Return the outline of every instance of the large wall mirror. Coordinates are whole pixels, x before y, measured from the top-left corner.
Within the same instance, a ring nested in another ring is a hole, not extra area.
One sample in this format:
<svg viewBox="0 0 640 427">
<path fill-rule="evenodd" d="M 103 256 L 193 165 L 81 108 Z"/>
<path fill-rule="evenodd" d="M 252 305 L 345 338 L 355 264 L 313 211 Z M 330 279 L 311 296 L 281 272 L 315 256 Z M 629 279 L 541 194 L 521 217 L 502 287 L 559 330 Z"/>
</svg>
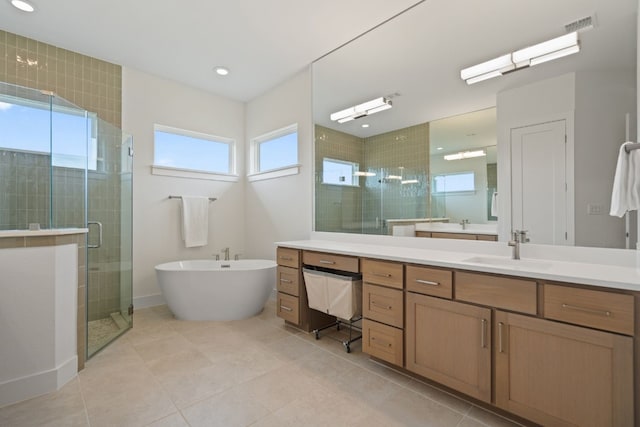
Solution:
<svg viewBox="0 0 640 427">
<path fill-rule="evenodd" d="M 416 230 L 450 232 L 476 230 L 477 234 L 507 240 L 514 229 L 528 229 L 532 243 L 620 248 L 635 246 L 635 214 L 622 218 L 608 216 L 619 146 L 626 140 L 636 138 L 636 48 L 637 0 L 581 0 L 521 2 L 490 0 L 473 7 L 461 0 L 427 0 L 313 63 L 315 143 L 315 231 L 346 233 L 416 235 Z M 580 52 L 515 71 L 470 85 L 461 79 L 460 70 L 568 33 L 577 28 Z M 387 102 L 376 112 L 345 120 L 331 120 L 332 114 L 380 97 Z"/>
</svg>

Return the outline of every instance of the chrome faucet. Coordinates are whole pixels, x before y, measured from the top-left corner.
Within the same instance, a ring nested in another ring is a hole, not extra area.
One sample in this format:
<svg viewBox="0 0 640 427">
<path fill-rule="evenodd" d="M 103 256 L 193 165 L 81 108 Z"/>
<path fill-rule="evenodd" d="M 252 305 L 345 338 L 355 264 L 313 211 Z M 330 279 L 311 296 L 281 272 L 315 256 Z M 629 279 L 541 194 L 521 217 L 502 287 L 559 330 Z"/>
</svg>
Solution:
<svg viewBox="0 0 640 427">
<path fill-rule="evenodd" d="M 508 241 L 508 246 L 513 247 L 512 259 L 516 260 L 520 260 L 520 243 L 526 243 L 530 241 L 526 234 L 528 232 L 525 230 L 516 230 L 512 232 L 512 240 Z"/>
<path fill-rule="evenodd" d="M 225 248 L 220 251 L 223 253 L 224 253 L 224 260 L 226 261 L 230 260 L 230 248 L 228 247 Z"/>
<path fill-rule="evenodd" d="M 463 219 L 462 221 L 461 219 L 460 225 L 461 225 L 463 230 L 467 229 L 466 228 L 466 225 L 469 224 L 469 220 L 467 219 Z"/>
</svg>

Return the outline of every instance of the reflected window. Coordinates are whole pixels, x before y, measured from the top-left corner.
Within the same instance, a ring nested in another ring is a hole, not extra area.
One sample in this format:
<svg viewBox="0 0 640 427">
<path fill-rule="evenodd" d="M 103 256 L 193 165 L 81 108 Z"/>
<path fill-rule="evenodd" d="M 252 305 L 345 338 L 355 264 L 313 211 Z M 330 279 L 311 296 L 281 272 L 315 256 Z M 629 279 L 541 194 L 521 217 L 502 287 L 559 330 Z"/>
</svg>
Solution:
<svg viewBox="0 0 640 427">
<path fill-rule="evenodd" d="M 233 174 L 235 170 L 234 160 L 235 148 L 235 143 L 233 139 L 221 137 L 159 125 L 154 125 L 154 166 L 159 166 L 169 168 L 218 174 Z"/>
<path fill-rule="evenodd" d="M 349 186 L 358 186 L 358 178 L 355 173 L 360 169 L 358 163 L 327 158 L 323 158 L 322 183 L 327 184 Z"/>
<path fill-rule="evenodd" d="M 433 176 L 433 182 L 432 193 L 446 193 L 467 192 L 471 192 L 475 191 L 475 172 L 459 172 L 461 173 L 440 174 Z"/>
</svg>

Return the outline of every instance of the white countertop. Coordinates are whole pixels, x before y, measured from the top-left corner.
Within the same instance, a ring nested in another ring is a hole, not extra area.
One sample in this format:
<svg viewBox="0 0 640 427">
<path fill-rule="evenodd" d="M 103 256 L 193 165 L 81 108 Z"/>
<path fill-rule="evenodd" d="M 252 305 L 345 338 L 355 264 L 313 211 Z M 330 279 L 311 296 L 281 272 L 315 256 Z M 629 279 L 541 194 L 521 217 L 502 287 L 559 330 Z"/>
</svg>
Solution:
<svg viewBox="0 0 640 427">
<path fill-rule="evenodd" d="M 60 229 L 52 229 L 28 230 L 0 230 L 0 238 L 13 237 L 27 237 L 50 236 L 59 236 L 73 234 L 86 234 L 89 230 L 86 228 L 62 228 Z"/>
<path fill-rule="evenodd" d="M 497 224 L 476 224 L 472 223 L 465 226 L 464 230 L 460 224 L 456 223 L 439 223 L 435 222 L 433 223 L 417 223 L 415 227 L 416 231 L 439 232 L 469 234 L 476 234 L 497 235 Z"/>
<path fill-rule="evenodd" d="M 549 259 L 523 257 L 520 261 L 512 260 L 507 256 L 487 255 L 492 252 L 463 252 L 456 250 L 445 250 L 357 243 L 326 240 L 301 240 L 299 241 L 276 242 L 278 246 L 307 250 L 321 251 L 353 256 L 377 258 L 386 260 L 507 275 L 554 281 L 597 286 L 608 288 L 640 291 L 640 265 L 632 266 L 609 265 L 592 263 L 560 261 Z M 506 246 L 506 243 L 478 242 L 482 243 Z M 474 248 L 482 248 L 477 243 Z"/>
</svg>

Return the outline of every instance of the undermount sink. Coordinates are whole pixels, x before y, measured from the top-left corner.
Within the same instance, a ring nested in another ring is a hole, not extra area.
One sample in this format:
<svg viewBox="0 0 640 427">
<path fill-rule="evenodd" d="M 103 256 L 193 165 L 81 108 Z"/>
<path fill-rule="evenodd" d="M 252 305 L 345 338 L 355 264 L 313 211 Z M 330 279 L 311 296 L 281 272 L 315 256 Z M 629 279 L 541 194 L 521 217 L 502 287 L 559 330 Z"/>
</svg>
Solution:
<svg viewBox="0 0 640 427">
<path fill-rule="evenodd" d="M 548 269 L 552 267 L 552 263 L 544 261 L 527 259 L 514 259 L 505 257 L 493 256 L 477 256 L 462 260 L 464 262 L 478 264 L 501 267 L 507 267 L 517 269 Z"/>
</svg>

